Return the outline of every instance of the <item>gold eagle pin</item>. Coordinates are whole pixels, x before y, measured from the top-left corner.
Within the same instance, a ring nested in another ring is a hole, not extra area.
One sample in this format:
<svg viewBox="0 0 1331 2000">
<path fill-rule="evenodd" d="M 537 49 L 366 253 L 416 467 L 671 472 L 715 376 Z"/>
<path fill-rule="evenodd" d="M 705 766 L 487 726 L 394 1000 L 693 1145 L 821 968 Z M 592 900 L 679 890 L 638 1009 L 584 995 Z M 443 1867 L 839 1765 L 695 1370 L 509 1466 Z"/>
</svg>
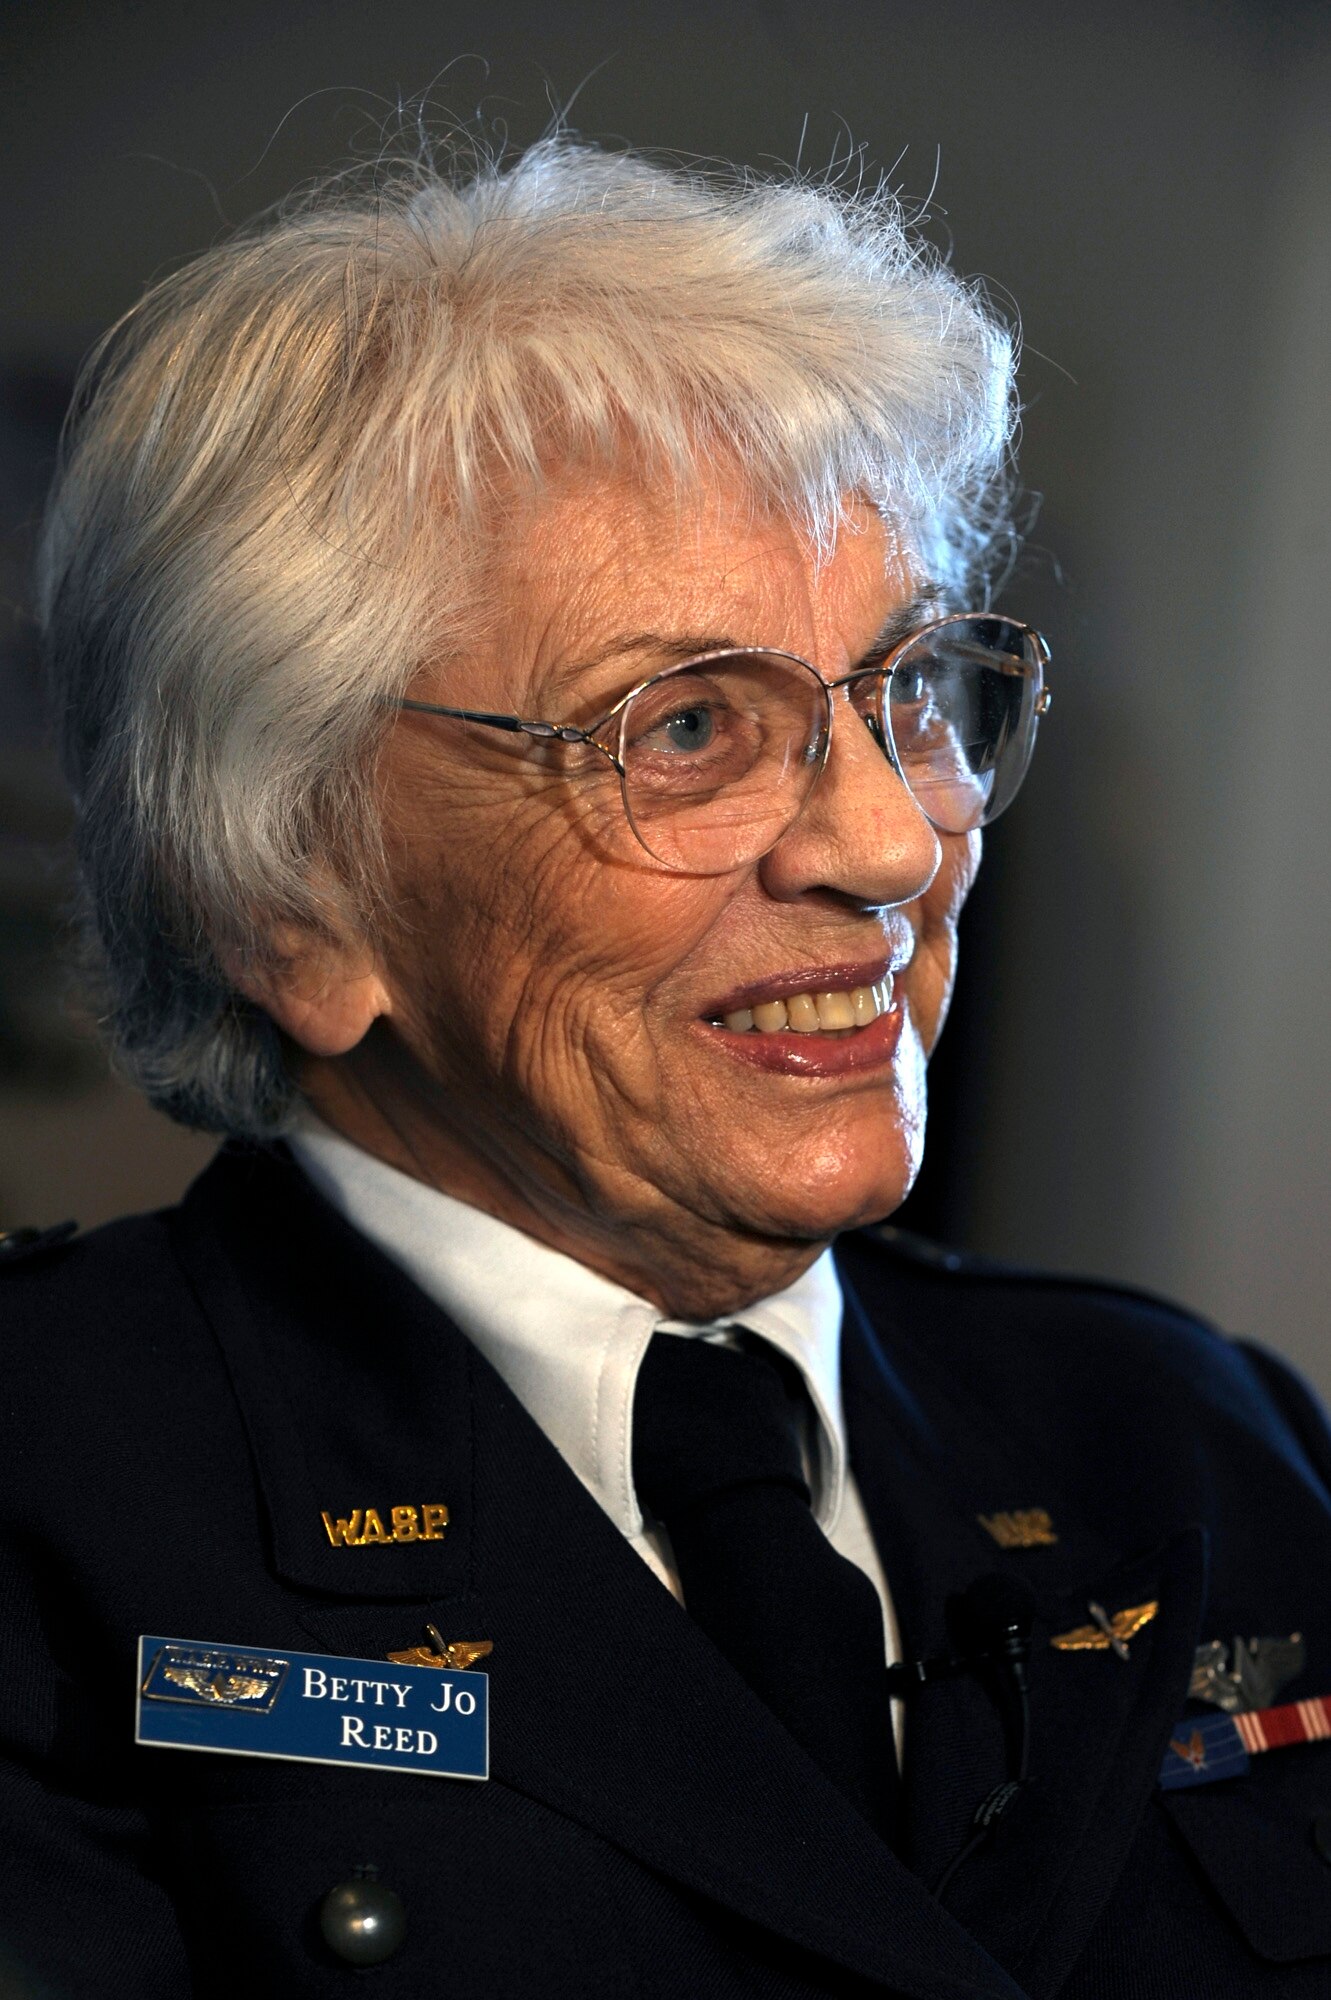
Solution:
<svg viewBox="0 0 1331 2000">
<path fill-rule="evenodd" d="M 391 1663 L 409 1666 L 443 1667 L 459 1672 L 468 1670 L 476 1661 L 489 1655 L 493 1649 L 492 1641 L 467 1641 L 445 1642 L 435 1624 L 427 1623 L 424 1629 L 430 1644 L 417 1646 L 389 1653 L 386 1657 Z"/>
<path fill-rule="evenodd" d="M 1051 1638 L 1050 1645 L 1059 1651 L 1113 1651 L 1116 1657 L 1125 1661 L 1129 1659 L 1128 1642 L 1157 1616 L 1159 1608 L 1158 1600 L 1124 1609 L 1110 1616 L 1099 1603 L 1092 1601 L 1087 1606 L 1095 1623 L 1077 1627 Z"/>
</svg>

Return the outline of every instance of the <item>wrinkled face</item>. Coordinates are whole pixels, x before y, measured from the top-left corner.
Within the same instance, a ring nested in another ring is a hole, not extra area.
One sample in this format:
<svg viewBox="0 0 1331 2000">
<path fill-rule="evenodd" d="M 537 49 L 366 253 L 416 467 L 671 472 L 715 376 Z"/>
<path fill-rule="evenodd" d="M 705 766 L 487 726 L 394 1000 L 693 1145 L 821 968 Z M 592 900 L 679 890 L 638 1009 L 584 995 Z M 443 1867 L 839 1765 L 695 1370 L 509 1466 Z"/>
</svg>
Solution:
<svg viewBox="0 0 1331 2000">
<path fill-rule="evenodd" d="M 415 1078 L 413 1120 L 432 1124 L 453 1167 L 438 1176 L 465 1196 L 468 1160 L 483 1184 L 503 1183 L 510 1212 L 547 1218 L 560 1240 L 773 1241 L 815 1242 L 892 1210 L 906 1194 L 920 1159 L 925 1111 L 924 1063 L 941 1029 L 953 979 L 957 917 L 978 861 L 979 837 L 937 835 L 914 804 L 864 723 L 838 695 L 829 764 L 802 815 L 761 861 L 702 879 L 666 872 L 632 837 L 614 770 L 594 750 L 545 746 L 457 721 L 402 714 L 382 765 L 382 788 L 398 924 L 386 944 L 382 977 L 392 1005 L 385 1031 Z M 693 651 L 758 646 L 800 654 L 829 681 L 852 670 L 925 582 L 871 508 L 859 505 L 833 556 L 818 566 L 796 528 L 719 483 L 696 500 L 658 499 L 626 482 L 572 477 L 555 488 L 499 566 L 493 641 L 412 688 L 422 700 L 589 725 L 639 680 Z"/>
</svg>

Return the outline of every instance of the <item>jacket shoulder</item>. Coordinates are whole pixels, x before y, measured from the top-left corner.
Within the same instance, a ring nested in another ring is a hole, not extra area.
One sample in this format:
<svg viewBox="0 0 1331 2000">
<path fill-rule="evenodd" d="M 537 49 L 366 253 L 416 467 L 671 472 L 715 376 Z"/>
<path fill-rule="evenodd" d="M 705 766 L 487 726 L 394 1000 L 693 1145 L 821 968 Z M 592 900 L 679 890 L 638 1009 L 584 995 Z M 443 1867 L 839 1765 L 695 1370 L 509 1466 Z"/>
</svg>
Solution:
<svg viewBox="0 0 1331 2000">
<path fill-rule="evenodd" d="M 86 1552 L 94 1524 L 117 1519 L 151 1521 L 166 1504 L 179 1505 L 205 1480 L 233 1495 L 249 1491 L 237 1415 L 221 1351 L 174 1248 L 172 1210 L 119 1221 L 30 1250 L 0 1275 L 0 1361 L 6 1389 L 0 1407 L 0 1541 L 10 1553 L 32 1546 Z M 140 1542 L 132 1535 L 105 1558 L 121 1573 L 151 1559 L 157 1538 L 151 1533 Z M 224 1469 L 204 1475 L 205 1448 Z"/>
<path fill-rule="evenodd" d="M 886 1222 L 855 1232 L 858 1240 L 871 1244 L 902 1268 L 975 1288 L 994 1288 L 1017 1292 L 1028 1291 L 1100 1303 L 1111 1311 L 1117 1308 L 1126 1315 L 1142 1312 L 1152 1319 L 1172 1322 L 1179 1332 L 1223 1342 L 1224 1334 L 1203 1316 L 1152 1290 L 1122 1281 L 1027 1266 L 952 1246 Z"/>
<path fill-rule="evenodd" d="M 77 1233 L 78 1225 L 75 1220 L 68 1220 L 43 1228 L 29 1226 L 0 1230 L 0 1276 L 24 1262 L 35 1259 L 60 1247 Z"/>
<path fill-rule="evenodd" d="M 1238 1428 L 1287 1450 L 1292 1436 L 1325 1479 L 1331 1464 L 1331 1439 L 1315 1394 L 1293 1371 L 1255 1342 L 1233 1339 L 1203 1317 L 1168 1299 L 1127 1284 L 1030 1268 L 938 1244 L 888 1223 L 846 1237 L 847 1272 L 889 1345 L 897 1327 L 920 1350 L 945 1361 L 996 1409 L 1017 1403 L 1036 1406 L 1083 1446 L 1088 1430 L 1138 1437 L 1201 1421 Z"/>
<path fill-rule="evenodd" d="M 155 1265 L 168 1262 L 167 1230 L 172 1209 L 125 1217 L 82 1233 L 76 1220 L 65 1220 L 51 1225 L 0 1230 L 0 1303 L 25 1296 L 30 1289 L 58 1293 L 110 1281 L 118 1283 L 137 1274 L 147 1277 Z"/>
<path fill-rule="evenodd" d="M 0 1354 L 13 1411 L 29 1378 L 47 1402 L 63 1387 L 84 1398 L 92 1381 L 118 1371 L 131 1375 L 151 1365 L 168 1334 L 175 1345 L 200 1313 L 171 1243 L 171 1210 L 122 1219 L 79 1235 L 74 1224 L 10 1233 L 8 1249 L 0 1238 Z"/>
</svg>

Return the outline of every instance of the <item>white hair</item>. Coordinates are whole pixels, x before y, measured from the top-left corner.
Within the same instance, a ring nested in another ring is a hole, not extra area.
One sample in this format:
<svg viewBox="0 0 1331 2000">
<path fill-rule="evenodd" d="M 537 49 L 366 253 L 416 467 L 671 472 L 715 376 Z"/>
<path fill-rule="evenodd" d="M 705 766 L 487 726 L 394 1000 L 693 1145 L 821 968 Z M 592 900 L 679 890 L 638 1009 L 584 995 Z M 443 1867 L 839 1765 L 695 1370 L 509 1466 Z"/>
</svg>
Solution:
<svg viewBox="0 0 1331 2000">
<path fill-rule="evenodd" d="M 683 487 L 718 456 L 738 465 L 757 501 L 781 505 L 827 548 L 847 493 L 866 494 L 908 532 L 936 581 L 976 589 L 1007 534 L 1005 466 L 1014 411 L 1012 339 L 983 298 L 910 234 L 890 194 L 657 164 L 553 137 L 515 161 L 447 172 L 423 163 L 325 183 L 156 285 L 94 351 L 77 394 L 42 541 L 38 594 L 67 770 L 76 798 L 82 880 L 104 1027 L 121 1070 L 181 1122 L 244 1135 L 279 1132 L 295 1100 L 276 1030 L 223 970 L 263 961 L 279 928 L 356 924 L 368 936 L 381 869 L 372 780 L 390 709 L 422 662 L 464 645 L 493 498 L 518 482 L 537 494 L 552 462 L 634 460 Z"/>
</svg>

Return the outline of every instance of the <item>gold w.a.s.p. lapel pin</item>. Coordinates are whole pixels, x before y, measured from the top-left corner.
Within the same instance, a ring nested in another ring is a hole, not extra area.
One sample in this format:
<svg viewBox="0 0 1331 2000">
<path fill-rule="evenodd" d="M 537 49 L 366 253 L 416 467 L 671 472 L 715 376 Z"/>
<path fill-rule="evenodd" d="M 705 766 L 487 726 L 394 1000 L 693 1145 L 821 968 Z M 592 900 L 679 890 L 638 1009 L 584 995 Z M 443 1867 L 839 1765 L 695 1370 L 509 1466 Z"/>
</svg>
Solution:
<svg viewBox="0 0 1331 2000">
<path fill-rule="evenodd" d="M 1087 1606 L 1095 1623 L 1080 1626 L 1051 1638 L 1050 1645 L 1059 1651 L 1113 1651 L 1116 1657 L 1125 1661 L 1129 1658 L 1128 1642 L 1157 1616 L 1159 1608 L 1158 1600 L 1126 1608 L 1110 1616 L 1099 1603 L 1092 1601 Z"/>
<path fill-rule="evenodd" d="M 388 1653 L 387 1658 L 391 1663 L 408 1666 L 445 1667 L 457 1672 L 466 1671 L 478 1660 L 490 1654 L 494 1648 L 491 1641 L 467 1641 L 445 1642 L 434 1623 L 427 1623 L 425 1630 L 430 1643 Z"/>
<path fill-rule="evenodd" d="M 1056 1545 L 1059 1539 L 1048 1510 L 1041 1508 L 1021 1508 L 976 1516 L 979 1523 L 1000 1547 L 1007 1549 L 1031 1549 Z"/>
</svg>

